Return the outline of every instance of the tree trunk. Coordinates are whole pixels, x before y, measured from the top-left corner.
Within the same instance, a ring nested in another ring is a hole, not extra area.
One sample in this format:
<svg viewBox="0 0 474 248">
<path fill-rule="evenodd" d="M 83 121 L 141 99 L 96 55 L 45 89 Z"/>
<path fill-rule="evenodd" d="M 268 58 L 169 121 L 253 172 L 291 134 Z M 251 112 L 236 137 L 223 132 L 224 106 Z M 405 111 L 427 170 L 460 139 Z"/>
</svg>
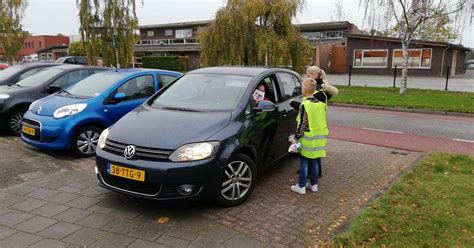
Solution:
<svg viewBox="0 0 474 248">
<path fill-rule="evenodd" d="M 409 55 L 408 51 L 409 43 L 405 41 L 402 41 L 402 52 L 403 56 L 402 71 L 402 78 L 400 86 L 400 95 L 405 95 L 407 90 L 407 86 L 408 68 L 408 63 Z"/>
</svg>

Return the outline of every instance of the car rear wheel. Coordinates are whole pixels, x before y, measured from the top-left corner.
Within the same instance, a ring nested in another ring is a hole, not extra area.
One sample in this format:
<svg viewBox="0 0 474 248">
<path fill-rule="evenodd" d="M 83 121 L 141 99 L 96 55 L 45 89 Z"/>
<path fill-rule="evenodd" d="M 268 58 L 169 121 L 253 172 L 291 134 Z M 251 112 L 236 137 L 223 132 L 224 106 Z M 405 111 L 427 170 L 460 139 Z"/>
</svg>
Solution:
<svg viewBox="0 0 474 248">
<path fill-rule="evenodd" d="M 227 164 L 223 169 L 224 174 L 217 200 L 220 205 L 227 207 L 236 206 L 246 201 L 250 196 L 253 191 L 257 176 L 256 169 L 254 162 L 251 158 L 243 154 L 237 154 L 232 156 Z"/>
<path fill-rule="evenodd" d="M 21 121 L 26 111 L 25 109 L 19 109 L 14 111 L 10 114 L 10 115 L 8 119 L 8 126 L 9 132 L 15 135 L 19 135 L 20 133 L 20 131 Z"/>
<path fill-rule="evenodd" d="M 96 148 L 98 143 L 98 140 L 102 131 L 102 129 L 96 126 L 87 126 L 82 128 L 77 131 L 73 138 L 71 147 L 74 153 L 79 156 L 83 157 L 87 157 L 95 155 Z"/>
</svg>

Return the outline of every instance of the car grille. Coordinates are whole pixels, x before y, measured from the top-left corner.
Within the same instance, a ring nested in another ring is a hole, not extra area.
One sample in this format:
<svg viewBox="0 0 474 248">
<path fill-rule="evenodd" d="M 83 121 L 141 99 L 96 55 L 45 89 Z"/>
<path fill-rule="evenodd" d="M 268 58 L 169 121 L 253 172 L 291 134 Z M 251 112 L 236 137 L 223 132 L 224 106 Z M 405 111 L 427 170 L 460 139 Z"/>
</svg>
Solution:
<svg viewBox="0 0 474 248">
<path fill-rule="evenodd" d="M 150 196 L 156 196 L 160 192 L 161 184 L 154 184 L 145 182 L 141 182 L 123 178 L 102 173 L 101 175 L 102 179 L 106 185 L 122 190 L 129 191 L 133 193 L 137 193 L 144 194 Z"/>
<path fill-rule="evenodd" d="M 22 119 L 22 124 L 35 129 L 36 131 L 34 136 L 24 133 L 22 133 L 24 136 L 31 140 L 37 141 L 41 141 L 41 124 L 37 121 L 25 118 Z"/>
<path fill-rule="evenodd" d="M 169 156 L 173 153 L 173 150 L 156 149 L 137 146 L 136 145 L 136 150 L 134 158 L 139 158 L 147 160 L 162 161 L 170 162 Z M 104 148 L 106 151 L 123 156 L 124 151 L 127 144 L 125 144 L 117 142 L 110 140 L 106 140 L 106 145 Z"/>
</svg>

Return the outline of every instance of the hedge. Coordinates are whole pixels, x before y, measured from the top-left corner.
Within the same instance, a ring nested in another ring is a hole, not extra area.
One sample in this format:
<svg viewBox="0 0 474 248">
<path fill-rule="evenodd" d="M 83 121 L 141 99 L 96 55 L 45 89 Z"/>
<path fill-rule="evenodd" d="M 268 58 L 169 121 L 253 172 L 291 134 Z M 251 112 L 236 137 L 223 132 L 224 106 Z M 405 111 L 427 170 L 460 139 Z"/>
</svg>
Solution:
<svg viewBox="0 0 474 248">
<path fill-rule="evenodd" d="M 142 59 L 143 68 L 150 68 L 161 69 L 177 71 L 188 71 L 188 59 L 190 59 L 186 56 L 143 56 Z"/>
</svg>

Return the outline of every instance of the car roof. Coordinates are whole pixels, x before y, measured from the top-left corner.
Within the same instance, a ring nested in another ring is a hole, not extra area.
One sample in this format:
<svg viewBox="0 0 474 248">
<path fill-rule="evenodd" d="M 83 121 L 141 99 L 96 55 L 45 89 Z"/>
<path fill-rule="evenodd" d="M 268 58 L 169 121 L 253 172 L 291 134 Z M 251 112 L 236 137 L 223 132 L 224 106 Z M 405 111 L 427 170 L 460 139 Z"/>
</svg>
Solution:
<svg viewBox="0 0 474 248">
<path fill-rule="evenodd" d="M 257 67 L 232 66 L 223 66 L 219 67 L 209 67 L 195 70 L 191 72 L 188 73 L 192 74 L 196 73 L 198 74 L 203 73 L 220 74 L 224 74 L 239 75 L 255 77 L 259 75 L 264 73 L 277 72 L 285 72 L 296 73 L 292 71 L 282 68 Z"/>
<path fill-rule="evenodd" d="M 58 64 L 51 62 L 32 62 L 34 63 L 29 63 L 14 65 L 22 68 L 39 67 L 55 66 Z"/>
<path fill-rule="evenodd" d="M 174 71 L 165 70 L 159 69 L 153 69 L 135 68 L 132 68 L 128 69 L 119 69 L 111 70 L 103 72 L 101 73 L 117 73 L 126 75 L 130 75 L 143 72 L 161 72 L 177 74 L 182 74 L 182 73 Z"/>
<path fill-rule="evenodd" d="M 91 66 L 78 65 L 72 64 L 62 64 L 64 65 L 60 65 L 53 67 L 56 69 L 64 70 L 81 69 L 102 69 L 106 70 L 110 68 L 103 67 Z"/>
</svg>

